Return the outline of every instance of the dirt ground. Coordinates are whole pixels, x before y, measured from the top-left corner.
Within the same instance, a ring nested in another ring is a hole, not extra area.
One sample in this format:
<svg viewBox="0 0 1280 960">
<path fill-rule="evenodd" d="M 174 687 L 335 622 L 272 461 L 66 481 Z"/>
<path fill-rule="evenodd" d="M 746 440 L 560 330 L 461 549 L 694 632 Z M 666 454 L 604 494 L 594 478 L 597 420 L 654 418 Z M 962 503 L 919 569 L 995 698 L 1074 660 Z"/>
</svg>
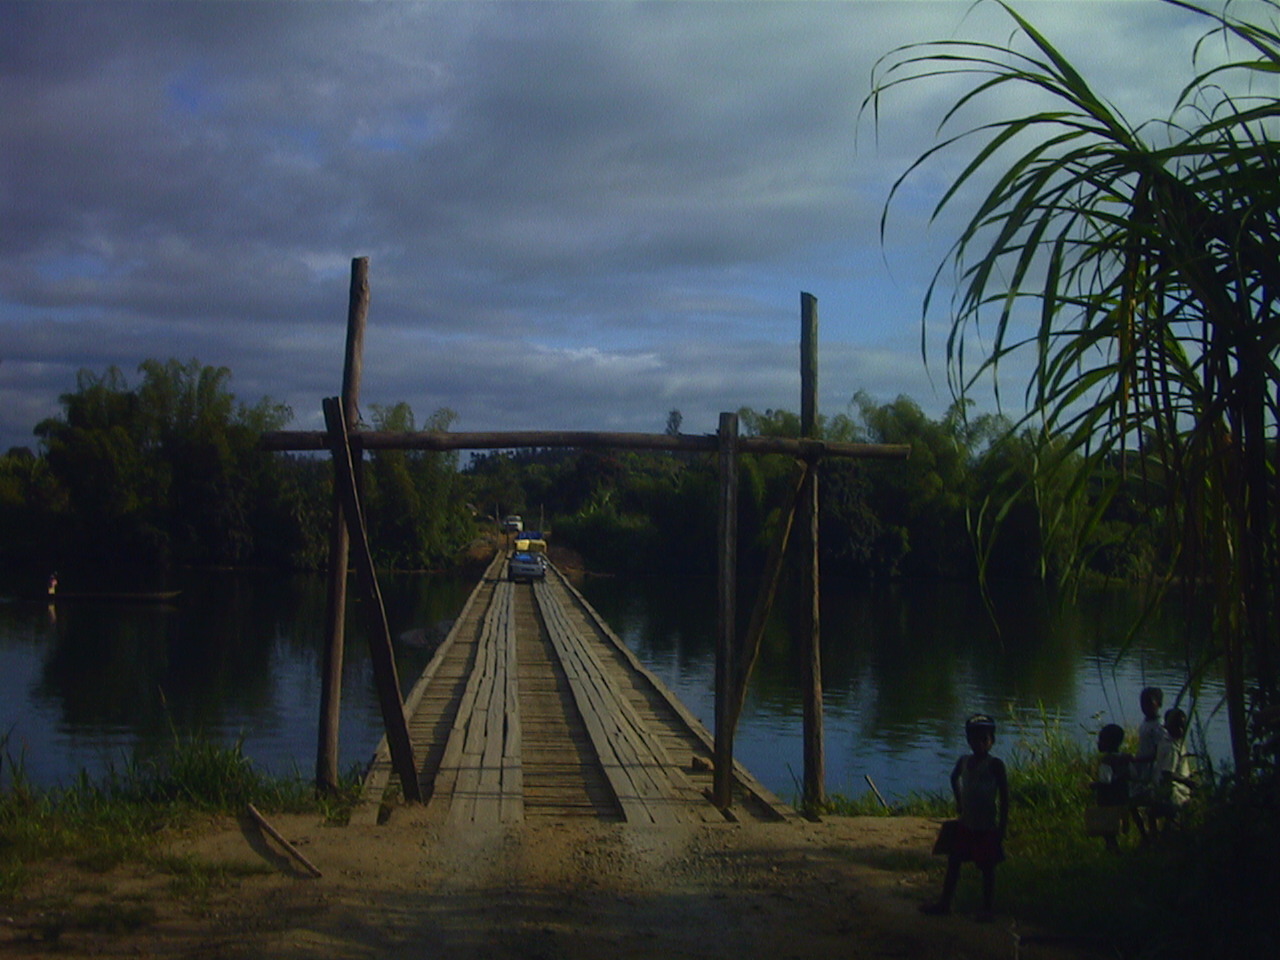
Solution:
<svg viewBox="0 0 1280 960">
<path fill-rule="evenodd" d="M 1005 917 L 980 925 L 962 913 L 942 918 L 921 916 L 916 906 L 936 890 L 937 873 L 928 874 L 935 823 L 915 818 L 830 818 L 821 823 L 755 825 L 715 824 L 662 830 L 593 821 L 532 822 L 488 831 L 443 833 L 413 809 L 403 809 L 380 827 L 335 827 L 308 816 L 275 816 L 269 821 L 323 876 L 314 877 L 250 819 L 213 821 L 169 839 L 167 869 L 131 865 L 97 873 L 84 865 L 56 864 L 37 875 L 24 900 L 0 918 L 0 958 L 19 957 L 363 958 L 503 960 L 637 960 L 641 958 L 1002 958 L 1080 958 Z"/>
</svg>

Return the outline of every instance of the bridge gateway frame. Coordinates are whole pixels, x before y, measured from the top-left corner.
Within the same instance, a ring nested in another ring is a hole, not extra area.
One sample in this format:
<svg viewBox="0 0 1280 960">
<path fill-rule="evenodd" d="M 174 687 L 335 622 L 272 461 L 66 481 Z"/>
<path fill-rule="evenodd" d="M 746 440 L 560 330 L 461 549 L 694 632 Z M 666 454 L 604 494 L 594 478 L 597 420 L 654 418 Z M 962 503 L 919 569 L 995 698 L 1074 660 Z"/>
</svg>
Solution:
<svg viewBox="0 0 1280 960">
<path fill-rule="evenodd" d="M 801 438 L 739 436 L 737 414 L 722 412 L 715 435 L 682 435 L 577 431 L 453 432 L 432 431 L 408 433 L 359 430 L 358 405 L 370 293 L 368 257 L 356 257 L 352 262 L 342 396 L 323 400 L 326 431 L 277 431 L 264 434 L 261 445 L 269 451 L 331 451 L 335 466 L 335 491 L 331 521 L 325 642 L 316 769 L 316 788 L 323 792 L 336 790 L 341 681 L 348 566 L 354 553 L 358 583 L 365 596 L 371 658 L 391 759 L 407 801 L 420 802 L 415 760 L 407 728 L 385 612 L 372 559 L 359 496 L 358 471 L 365 450 L 448 450 L 553 447 L 699 452 L 716 452 L 720 476 L 717 560 L 717 615 L 713 803 L 723 809 L 730 806 L 735 730 L 796 515 L 800 515 L 801 558 L 806 599 L 800 636 L 804 709 L 804 799 L 807 805 L 825 800 L 819 605 L 817 465 L 825 458 L 903 460 L 911 453 L 908 445 L 829 443 L 817 439 L 817 301 L 811 294 L 801 293 Z M 796 459 L 794 498 L 767 559 L 765 587 L 757 597 L 745 636 L 737 634 L 737 462 L 743 453 L 790 455 Z"/>
</svg>

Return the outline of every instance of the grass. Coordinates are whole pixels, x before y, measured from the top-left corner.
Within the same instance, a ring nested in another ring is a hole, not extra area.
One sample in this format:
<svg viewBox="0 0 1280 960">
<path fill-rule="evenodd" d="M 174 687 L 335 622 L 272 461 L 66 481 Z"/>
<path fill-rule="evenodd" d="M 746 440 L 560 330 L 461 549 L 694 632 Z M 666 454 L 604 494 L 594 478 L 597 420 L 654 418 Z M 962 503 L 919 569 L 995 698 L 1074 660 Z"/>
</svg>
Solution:
<svg viewBox="0 0 1280 960">
<path fill-rule="evenodd" d="M 354 772 L 346 778 L 337 797 L 316 797 L 312 785 L 300 778 L 275 778 L 255 770 L 238 743 L 229 747 L 198 736 L 174 735 L 169 748 L 156 757 L 132 761 L 94 780 L 83 772 L 68 788 L 41 790 L 29 784 L 22 756 L 14 757 L 7 749 L 7 738 L 0 737 L 0 902 L 17 897 L 27 884 L 33 864 L 56 858 L 69 858 L 83 871 L 102 874 L 125 862 L 150 863 L 173 874 L 178 882 L 207 886 L 218 882 L 218 868 L 157 860 L 156 842 L 166 828 L 178 827 L 203 814 L 241 815 L 249 802 L 265 812 L 316 812 L 335 822 L 345 819 L 358 796 L 359 781 Z"/>
<path fill-rule="evenodd" d="M 1084 834 L 1083 809 L 1092 801 L 1086 786 L 1094 778 L 1092 756 L 1056 723 L 1044 717 L 1038 732 L 1001 753 L 1009 767 L 1011 802 L 1006 861 L 997 869 L 997 911 L 1107 956 L 1151 960 L 1186 957 L 1225 958 L 1280 955 L 1280 926 L 1275 921 L 1275 893 L 1280 859 L 1280 791 L 1275 783 L 1245 786 L 1223 782 L 1196 799 L 1181 830 L 1164 834 L 1152 844 L 1140 845 L 1135 832 L 1122 836 L 1120 854 L 1106 852 L 1102 839 Z M 916 795 L 887 809 L 871 794 L 856 798 L 833 798 L 826 812 L 850 815 L 910 815 L 938 817 L 954 816 L 952 798 L 941 794 Z M 966 864 L 955 903 L 958 911 L 974 911 L 979 904 L 978 871 Z M 932 857 L 931 868 L 939 885 L 944 861 Z"/>
</svg>

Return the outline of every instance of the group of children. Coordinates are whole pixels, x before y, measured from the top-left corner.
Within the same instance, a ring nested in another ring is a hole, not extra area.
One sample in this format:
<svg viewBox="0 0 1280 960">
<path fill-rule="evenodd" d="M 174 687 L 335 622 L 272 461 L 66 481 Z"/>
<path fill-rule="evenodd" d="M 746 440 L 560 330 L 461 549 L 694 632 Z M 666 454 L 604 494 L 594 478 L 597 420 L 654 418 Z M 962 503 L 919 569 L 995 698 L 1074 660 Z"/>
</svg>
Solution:
<svg viewBox="0 0 1280 960">
<path fill-rule="evenodd" d="M 1109 849 L 1118 850 L 1117 836 L 1126 818 L 1131 815 L 1144 841 L 1175 820 L 1193 785 L 1184 746 L 1188 716 L 1179 708 L 1170 709 L 1159 722 L 1164 693 L 1157 687 L 1143 688 L 1139 699 L 1144 718 L 1139 728 L 1136 754 L 1121 753 L 1125 732 L 1116 724 L 1107 724 L 1098 735 L 1099 764 L 1098 779 L 1093 785 L 1097 808 L 1116 812 L 1097 833 L 1104 836 Z M 1003 842 L 1008 820 L 1009 792 L 1005 763 L 991 754 L 995 739 L 996 722 L 986 714 L 975 714 L 966 721 L 965 734 L 971 752 L 958 760 L 949 775 L 958 818 L 943 825 L 934 852 L 947 855 L 948 863 L 940 899 L 921 905 L 924 914 L 950 914 L 962 863 L 972 861 L 982 878 L 982 908 L 975 917 L 983 922 L 993 919 L 995 866 L 1005 858 Z"/>
<path fill-rule="evenodd" d="M 1139 727 L 1136 754 L 1121 753 L 1125 730 L 1115 724 L 1107 724 L 1098 734 L 1099 765 L 1098 778 L 1092 785 L 1098 810 L 1102 813 L 1091 826 L 1090 832 L 1103 837 L 1108 849 L 1118 850 L 1118 835 L 1127 819 L 1131 818 L 1142 841 L 1146 841 L 1177 821 L 1179 813 L 1190 797 L 1194 782 L 1190 774 L 1190 756 L 1186 751 L 1187 715 L 1182 709 L 1172 708 L 1160 719 L 1164 693 L 1157 687 L 1145 687 L 1140 694 L 1140 705 L 1144 719 Z"/>
</svg>

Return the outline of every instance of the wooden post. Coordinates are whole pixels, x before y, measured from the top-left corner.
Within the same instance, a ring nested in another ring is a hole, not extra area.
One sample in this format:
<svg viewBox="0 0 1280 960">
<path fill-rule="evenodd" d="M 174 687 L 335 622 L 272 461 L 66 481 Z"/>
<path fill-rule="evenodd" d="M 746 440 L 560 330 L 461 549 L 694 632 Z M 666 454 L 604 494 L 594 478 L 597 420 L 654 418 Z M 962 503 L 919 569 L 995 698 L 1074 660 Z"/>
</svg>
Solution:
<svg viewBox="0 0 1280 960">
<path fill-rule="evenodd" d="M 825 800 L 825 772 L 819 608 L 820 586 L 818 548 L 818 486 L 816 462 L 806 471 L 801 493 L 799 539 L 802 555 L 802 600 L 801 647 L 803 715 L 804 806 L 815 811 Z M 810 294 L 802 293 L 801 368 L 801 432 L 803 438 L 815 438 L 817 431 L 817 404 L 818 388 L 817 339 L 818 325 L 817 300 Z"/>
<path fill-rule="evenodd" d="M 719 809 L 728 809 L 732 800 L 733 737 L 731 680 L 736 643 L 736 575 L 738 466 L 737 462 L 738 416 L 732 413 L 720 413 L 718 434 L 720 486 L 718 520 L 717 640 L 715 670 L 715 718 L 712 801 Z"/>
<path fill-rule="evenodd" d="M 329 398 L 323 401 L 326 425 L 330 432 L 335 468 L 335 482 L 341 493 L 344 512 L 356 564 L 356 572 L 365 593 L 368 639 L 376 686 L 393 768 L 401 780 L 403 795 L 407 802 L 421 802 L 421 793 L 394 658 L 389 628 L 369 546 L 353 468 L 348 434 L 338 398 Z"/>
<path fill-rule="evenodd" d="M 321 682 L 321 698 L 315 786 L 318 791 L 331 793 L 337 791 L 341 689 L 345 632 L 346 590 L 348 572 L 349 540 L 340 493 L 335 486 L 331 519 L 325 637 Z M 358 402 L 362 376 L 362 352 L 370 295 L 367 256 L 352 260 L 344 369 L 341 398 L 343 416 L 348 434 L 358 426 Z"/>
</svg>

